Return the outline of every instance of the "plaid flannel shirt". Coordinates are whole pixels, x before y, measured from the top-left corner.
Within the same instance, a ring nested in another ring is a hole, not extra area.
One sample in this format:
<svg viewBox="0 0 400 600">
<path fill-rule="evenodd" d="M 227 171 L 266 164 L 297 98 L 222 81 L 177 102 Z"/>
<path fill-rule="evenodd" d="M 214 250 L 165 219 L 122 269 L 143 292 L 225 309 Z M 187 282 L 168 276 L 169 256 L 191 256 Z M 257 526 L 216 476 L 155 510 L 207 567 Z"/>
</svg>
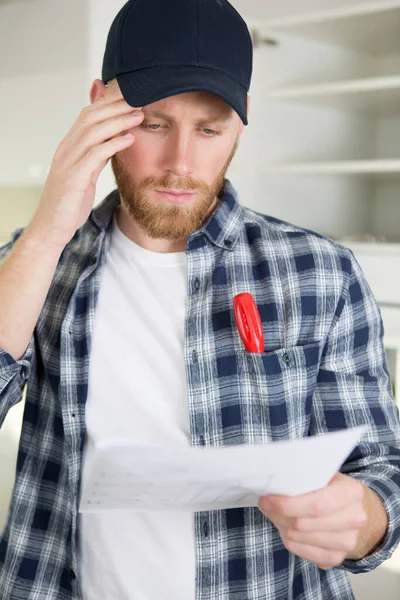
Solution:
<svg viewBox="0 0 400 600">
<path fill-rule="evenodd" d="M 188 261 L 188 301 L 185 328 L 185 355 L 192 444 L 196 446 L 216 446 L 289 440 L 365 424 L 368 432 L 343 466 L 341 471 L 365 483 L 379 494 L 387 510 L 389 525 L 384 542 L 373 554 L 358 562 L 346 561 L 340 567 L 324 571 L 309 562 L 287 552 L 275 527 L 255 507 L 194 514 L 197 559 L 196 600 L 344 600 L 353 598 L 346 571 L 357 573 L 375 568 L 393 553 L 400 535 L 400 431 L 398 413 L 393 400 L 383 344 L 383 327 L 378 307 L 351 251 L 321 236 L 242 207 L 230 182 L 226 180 L 221 204 L 207 223 L 190 237 L 186 250 Z M 98 207 L 63 252 L 27 353 L 19 362 L 0 349 L 0 425 L 10 407 L 20 401 L 22 388 L 28 380 L 28 386 L 13 494 L 6 524 L 0 540 L 0 595 L 3 600 L 81 600 L 77 556 L 77 517 L 85 433 L 85 414 L 91 339 L 101 268 L 106 259 L 113 213 L 121 200 L 116 190 Z M 247 291 L 252 293 L 260 310 L 266 343 L 264 354 L 245 353 L 233 317 L 233 295 Z M 0 252 L 0 260 L 10 251 L 20 232 Z"/>
</svg>

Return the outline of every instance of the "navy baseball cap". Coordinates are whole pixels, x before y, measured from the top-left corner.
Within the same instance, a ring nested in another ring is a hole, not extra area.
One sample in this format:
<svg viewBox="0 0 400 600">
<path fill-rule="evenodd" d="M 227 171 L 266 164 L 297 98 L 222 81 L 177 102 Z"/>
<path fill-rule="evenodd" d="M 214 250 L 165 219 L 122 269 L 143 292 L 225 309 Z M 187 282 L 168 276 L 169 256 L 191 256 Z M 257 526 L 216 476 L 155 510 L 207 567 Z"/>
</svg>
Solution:
<svg viewBox="0 0 400 600">
<path fill-rule="evenodd" d="M 103 64 L 102 79 L 105 84 L 116 77 L 125 100 L 133 107 L 142 107 L 174 95 L 192 91 L 203 91 L 215 94 L 231 106 L 238 114 L 245 125 L 247 125 L 247 95 L 250 87 L 253 67 L 253 48 L 251 36 L 244 20 L 227 0 L 130 0 L 125 4 L 116 17 L 109 32 Z"/>
</svg>

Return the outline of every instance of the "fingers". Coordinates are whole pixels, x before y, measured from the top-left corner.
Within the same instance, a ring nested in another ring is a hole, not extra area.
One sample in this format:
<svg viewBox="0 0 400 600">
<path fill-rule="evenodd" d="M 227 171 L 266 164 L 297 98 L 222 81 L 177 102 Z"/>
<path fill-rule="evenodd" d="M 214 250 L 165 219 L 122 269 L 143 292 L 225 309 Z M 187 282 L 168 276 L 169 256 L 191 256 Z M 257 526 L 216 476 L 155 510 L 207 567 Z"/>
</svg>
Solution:
<svg viewBox="0 0 400 600">
<path fill-rule="evenodd" d="M 271 515 L 271 520 L 277 528 L 286 549 L 290 552 L 315 563 L 322 568 L 330 568 L 342 562 L 346 556 L 357 548 L 361 526 L 361 519 L 353 519 L 359 523 L 357 527 L 346 526 L 352 520 L 348 518 L 346 511 L 343 511 L 343 519 L 336 524 L 334 518 L 325 520 L 321 519 L 298 520 L 294 519 L 286 519 L 279 516 Z M 366 515 L 364 515 L 363 523 L 366 519 Z M 324 529 L 327 525 L 331 529 Z M 305 527 L 310 529 L 304 531 Z"/>
<path fill-rule="evenodd" d="M 295 497 L 271 496 L 261 498 L 259 502 L 259 508 L 267 518 L 271 520 L 278 530 L 284 544 L 288 551 L 313 562 L 322 568 L 330 568 L 342 563 L 344 558 L 357 548 L 360 532 L 367 521 L 367 513 L 364 505 L 366 489 L 361 483 L 347 476 L 338 473 L 328 486 L 316 492 Z"/>
<path fill-rule="evenodd" d="M 336 515 L 322 519 L 289 519 L 273 513 L 268 517 L 274 524 L 277 529 L 286 548 L 290 551 L 300 556 L 305 557 L 299 550 L 299 546 L 313 547 L 338 552 L 348 553 L 356 548 L 360 530 L 367 520 L 366 513 L 361 514 L 363 515 L 347 514 L 346 510 Z"/>
<path fill-rule="evenodd" d="M 360 528 L 365 524 L 367 517 L 366 513 L 363 507 L 358 504 L 356 504 L 324 517 L 309 518 L 307 517 L 285 517 L 278 513 L 270 512 L 264 514 L 277 526 L 288 530 L 292 530 L 305 533 L 316 531 L 339 532 Z"/>
<path fill-rule="evenodd" d="M 93 148 L 124 133 L 128 132 L 142 122 L 144 118 L 144 114 L 140 111 L 128 114 L 117 115 L 99 123 L 81 129 L 79 138 L 68 153 L 69 161 L 74 164 L 82 159 Z"/>
<path fill-rule="evenodd" d="M 129 105 L 122 97 L 119 97 L 112 102 L 103 103 L 99 101 L 83 109 L 78 119 L 79 125 L 82 125 L 90 127 L 116 116 L 142 111 L 142 107 L 135 108 Z"/>
<path fill-rule="evenodd" d="M 364 496 L 364 488 L 361 483 L 347 476 L 338 473 L 333 479 L 329 485 L 322 489 L 312 493 L 293 497 L 281 496 L 268 496 L 260 499 L 259 506 L 261 511 L 265 513 L 272 512 L 288 518 L 306 517 L 313 518 L 322 517 L 339 512 L 352 504 L 362 503 Z"/>
<path fill-rule="evenodd" d="M 346 554 L 354 550 L 357 545 L 359 534 L 359 530 L 351 530 L 344 532 L 319 531 L 317 532 L 307 533 L 299 532 L 294 530 L 290 530 L 285 533 L 281 533 L 282 540 L 289 551 L 293 551 L 292 547 L 301 545 L 339 552 L 342 552 Z"/>
<path fill-rule="evenodd" d="M 91 148 L 121 134 L 140 124 L 144 117 L 141 108 L 134 109 L 124 100 L 122 94 L 118 91 L 114 91 L 83 109 L 78 118 L 67 135 L 60 144 L 55 155 L 55 160 L 66 166 L 75 164 L 86 155 Z"/>
<path fill-rule="evenodd" d="M 342 564 L 346 557 L 345 553 L 341 551 L 335 551 L 322 549 L 318 547 L 292 543 L 290 546 L 290 552 L 315 564 L 322 569 L 329 569 Z"/>
<path fill-rule="evenodd" d="M 133 144 L 135 139 L 131 133 L 116 137 L 102 144 L 94 146 L 78 164 L 76 165 L 75 172 L 78 178 L 86 185 L 91 180 L 93 180 L 93 174 L 95 174 L 94 178 L 96 181 L 102 170 L 102 166 L 106 164 L 110 157 Z"/>
</svg>

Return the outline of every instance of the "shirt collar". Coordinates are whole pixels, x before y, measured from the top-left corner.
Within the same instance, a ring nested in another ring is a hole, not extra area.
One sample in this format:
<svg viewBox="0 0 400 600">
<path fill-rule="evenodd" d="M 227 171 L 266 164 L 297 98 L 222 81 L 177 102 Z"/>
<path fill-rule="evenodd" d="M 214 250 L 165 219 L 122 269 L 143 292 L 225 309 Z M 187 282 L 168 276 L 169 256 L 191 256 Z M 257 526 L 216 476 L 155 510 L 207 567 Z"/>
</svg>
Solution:
<svg viewBox="0 0 400 600">
<path fill-rule="evenodd" d="M 238 194 L 228 179 L 225 179 L 223 191 L 220 196 L 220 204 L 205 224 L 197 231 L 192 234 L 189 239 L 187 249 L 189 250 L 201 248 L 206 245 L 205 236 L 212 243 L 217 246 L 228 250 L 232 250 L 236 244 L 243 222 L 243 208 L 239 201 Z M 120 203 L 120 196 L 117 189 L 111 192 L 98 207 L 93 210 L 91 214 L 91 219 L 103 232 L 110 227 L 114 213 Z"/>
</svg>

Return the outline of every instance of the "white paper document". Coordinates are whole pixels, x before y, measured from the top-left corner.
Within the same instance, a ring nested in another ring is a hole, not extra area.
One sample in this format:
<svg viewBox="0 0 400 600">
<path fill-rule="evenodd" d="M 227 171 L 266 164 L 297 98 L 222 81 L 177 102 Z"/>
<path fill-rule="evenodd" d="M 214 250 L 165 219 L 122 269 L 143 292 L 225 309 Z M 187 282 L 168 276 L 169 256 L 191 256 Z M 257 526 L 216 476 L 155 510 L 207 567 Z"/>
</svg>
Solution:
<svg viewBox="0 0 400 600">
<path fill-rule="evenodd" d="M 112 509 L 131 510 L 159 510 L 195 511 L 257 506 L 260 496 L 269 494 L 296 495 L 311 492 L 326 486 L 345 461 L 365 431 L 365 426 L 319 436 L 261 445 L 244 445 L 209 448 L 198 448 L 176 445 L 157 447 L 136 445 L 129 441 L 112 441 L 91 447 L 87 457 L 89 477 L 82 489 L 80 512 L 94 512 Z"/>
</svg>

